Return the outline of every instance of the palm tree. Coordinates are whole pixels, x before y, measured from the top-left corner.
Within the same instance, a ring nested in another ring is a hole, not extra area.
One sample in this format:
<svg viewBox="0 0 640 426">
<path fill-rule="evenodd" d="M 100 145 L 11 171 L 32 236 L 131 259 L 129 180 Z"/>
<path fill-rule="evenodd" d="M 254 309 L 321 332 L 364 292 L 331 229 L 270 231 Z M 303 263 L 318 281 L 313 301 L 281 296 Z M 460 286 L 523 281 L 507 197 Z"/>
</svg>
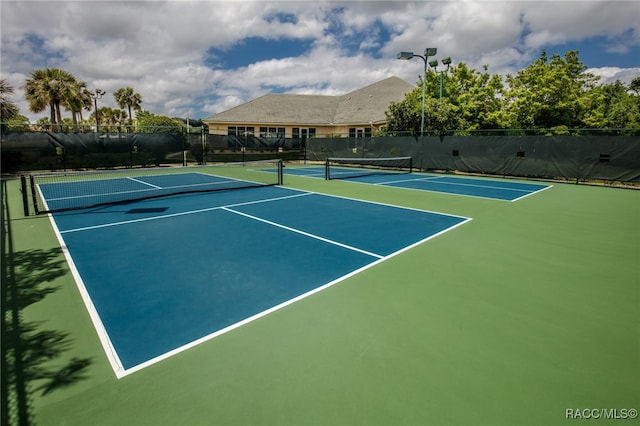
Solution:
<svg viewBox="0 0 640 426">
<path fill-rule="evenodd" d="M 136 111 L 140 111 L 141 107 L 142 99 L 140 94 L 134 92 L 134 88 L 129 87 L 119 89 L 114 92 L 114 97 L 116 102 L 119 107 L 123 109 L 127 106 L 128 110 L 129 124 L 131 124 L 132 112 L 132 108 Z"/>
<path fill-rule="evenodd" d="M 72 122 L 75 129 L 77 129 L 77 125 L 83 121 L 82 110 L 91 111 L 93 105 L 92 100 L 92 92 L 87 89 L 87 83 L 80 81 L 70 86 L 68 96 L 62 101 L 66 109 L 72 111 Z"/>
<path fill-rule="evenodd" d="M 109 107 L 101 107 L 98 111 L 99 123 L 101 127 L 106 128 L 108 133 L 110 128 L 116 127 L 118 132 L 121 130 L 121 127 L 126 120 L 127 119 L 127 115 L 126 111 L 118 109 L 113 109 Z M 89 118 L 95 119 L 95 112 L 93 112 Z"/>
<path fill-rule="evenodd" d="M 72 87 L 76 84 L 76 79 L 72 74 L 66 71 L 54 68 L 46 68 L 33 71 L 27 79 L 24 86 L 26 100 L 30 103 L 29 108 L 31 112 L 38 113 L 50 107 L 50 120 L 52 124 L 62 123 L 60 106 L 65 100 L 69 98 Z"/>
<path fill-rule="evenodd" d="M 17 116 L 19 113 L 19 109 L 15 103 L 9 99 L 8 95 L 14 94 L 14 88 L 8 83 L 6 79 L 0 79 L 0 123 L 5 123 Z"/>
</svg>

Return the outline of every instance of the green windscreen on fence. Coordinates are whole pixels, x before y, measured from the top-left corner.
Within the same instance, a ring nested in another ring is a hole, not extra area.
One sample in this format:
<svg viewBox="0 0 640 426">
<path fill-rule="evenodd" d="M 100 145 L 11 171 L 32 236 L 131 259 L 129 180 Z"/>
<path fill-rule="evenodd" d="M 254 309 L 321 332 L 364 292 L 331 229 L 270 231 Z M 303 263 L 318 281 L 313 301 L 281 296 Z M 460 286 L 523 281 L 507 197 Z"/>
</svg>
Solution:
<svg viewBox="0 0 640 426">
<path fill-rule="evenodd" d="M 327 158 L 388 158 L 411 157 L 415 170 L 436 170 L 538 178 L 632 182 L 640 182 L 640 136 L 595 135 L 566 136 L 522 135 L 393 137 L 286 138 L 281 135 L 270 137 L 186 134 L 178 130 L 158 133 L 66 133 L 44 132 L 2 132 L 2 172 L 6 174 L 27 171 L 44 171 L 156 166 L 167 164 L 185 164 L 189 161 L 203 164 L 213 162 L 238 162 L 280 157 L 286 161 L 310 161 L 325 162 Z"/>
<path fill-rule="evenodd" d="M 2 134 L 2 161 L 3 171 L 14 172 L 28 170 L 65 170 L 119 167 L 152 166 L 175 163 L 182 165 L 185 142 L 183 135 L 178 132 L 148 133 L 66 133 L 44 132 L 8 132 Z"/>
<path fill-rule="evenodd" d="M 174 164 L 224 162 L 239 162 L 270 159 L 303 160 L 302 140 L 280 137 L 272 137 L 207 135 L 202 133 L 187 133 L 178 128 L 150 133 L 102 132 L 61 132 L 11 131 L 2 133 L 2 173 L 15 173 L 23 171 L 46 171 L 132 167 L 144 167 Z"/>
<path fill-rule="evenodd" d="M 583 180 L 587 179 L 628 182 L 640 182 L 640 138 L 636 136 L 458 136 L 430 137 L 421 138 L 408 137 L 311 139 L 307 141 L 307 158 L 312 161 L 324 161 L 329 157 L 363 157 L 411 156 L 415 169 L 452 171 L 538 178 L 559 178 L 573 180 Z"/>
</svg>

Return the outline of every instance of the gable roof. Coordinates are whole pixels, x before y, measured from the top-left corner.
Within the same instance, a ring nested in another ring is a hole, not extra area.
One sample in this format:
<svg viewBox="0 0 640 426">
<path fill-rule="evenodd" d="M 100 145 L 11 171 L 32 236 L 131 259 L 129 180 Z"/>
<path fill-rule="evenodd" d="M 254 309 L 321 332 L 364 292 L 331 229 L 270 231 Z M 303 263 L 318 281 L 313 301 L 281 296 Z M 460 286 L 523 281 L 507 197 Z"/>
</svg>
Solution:
<svg viewBox="0 0 640 426">
<path fill-rule="evenodd" d="M 285 124 L 305 124 L 312 125 L 372 123 L 386 122 L 385 112 L 392 101 L 399 102 L 403 100 L 406 93 L 414 89 L 413 85 L 397 77 L 391 77 L 346 94 L 338 96 L 283 94 L 267 94 L 248 102 L 214 115 L 204 120 L 214 122 L 244 123 Z"/>
<path fill-rule="evenodd" d="M 406 94 L 416 87 L 397 77 L 391 77 L 384 80 L 377 82 L 354 91 L 340 97 L 333 123 L 338 124 L 361 123 L 367 124 L 386 121 L 385 111 L 387 111 L 391 102 L 399 102 L 403 100 Z"/>
</svg>

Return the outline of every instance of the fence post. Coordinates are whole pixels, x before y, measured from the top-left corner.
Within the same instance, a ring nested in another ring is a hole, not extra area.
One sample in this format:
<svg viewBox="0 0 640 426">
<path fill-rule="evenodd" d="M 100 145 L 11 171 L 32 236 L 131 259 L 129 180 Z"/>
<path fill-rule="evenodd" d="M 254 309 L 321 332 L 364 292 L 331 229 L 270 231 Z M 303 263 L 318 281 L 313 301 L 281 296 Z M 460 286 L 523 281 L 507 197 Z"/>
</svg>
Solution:
<svg viewBox="0 0 640 426">
<path fill-rule="evenodd" d="M 24 213 L 25 217 L 29 216 L 29 210 L 28 195 L 27 182 L 25 174 L 20 176 L 21 184 L 21 190 L 22 194 L 23 204 Z"/>
</svg>

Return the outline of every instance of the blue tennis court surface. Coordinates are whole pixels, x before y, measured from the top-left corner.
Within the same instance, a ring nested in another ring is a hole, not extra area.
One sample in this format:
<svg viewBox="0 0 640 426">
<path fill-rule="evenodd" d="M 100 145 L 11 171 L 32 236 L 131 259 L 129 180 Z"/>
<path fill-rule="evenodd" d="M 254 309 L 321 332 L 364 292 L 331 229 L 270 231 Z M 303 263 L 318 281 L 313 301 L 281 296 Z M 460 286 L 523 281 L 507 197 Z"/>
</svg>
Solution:
<svg viewBox="0 0 640 426">
<path fill-rule="evenodd" d="M 515 201 L 548 188 L 550 185 L 517 182 L 509 180 L 497 180 L 480 178 L 447 176 L 418 173 L 382 173 L 348 178 L 348 181 L 377 185 L 460 195 L 510 201 Z M 315 167 L 286 168 L 284 173 L 324 179 L 325 171 L 323 166 L 313 166 Z M 340 176 L 341 167 L 333 167 L 332 176 Z M 353 173 L 353 168 L 344 168 L 344 174 L 348 176 Z"/>
<path fill-rule="evenodd" d="M 47 209 L 54 210 L 63 208 L 87 206 L 94 204 L 115 202 L 127 198 L 141 198 L 166 195 L 177 191 L 187 191 L 227 189 L 251 186 L 252 182 L 195 172 L 141 176 L 118 177 L 118 176 L 102 179 L 70 181 L 63 184 L 59 183 L 43 184 L 39 186 L 40 192 L 45 200 Z"/>
<path fill-rule="evenodd" d="M 51 218 L 106 353 L 117 376 L 121 377 L 239 326 L 339 282 L 345 278 L 466 222 L 467 218 L 294 190 L 278 186 L 211 193 L 182 195 L 52 214 Z M 199 184 L 200 178 L 190 179 L 184 175 L 173 181 L 167 176 L 152 185 Z M 109 190 L 106 185 L 98 190 L 103 193 Z"/>
</svg>

